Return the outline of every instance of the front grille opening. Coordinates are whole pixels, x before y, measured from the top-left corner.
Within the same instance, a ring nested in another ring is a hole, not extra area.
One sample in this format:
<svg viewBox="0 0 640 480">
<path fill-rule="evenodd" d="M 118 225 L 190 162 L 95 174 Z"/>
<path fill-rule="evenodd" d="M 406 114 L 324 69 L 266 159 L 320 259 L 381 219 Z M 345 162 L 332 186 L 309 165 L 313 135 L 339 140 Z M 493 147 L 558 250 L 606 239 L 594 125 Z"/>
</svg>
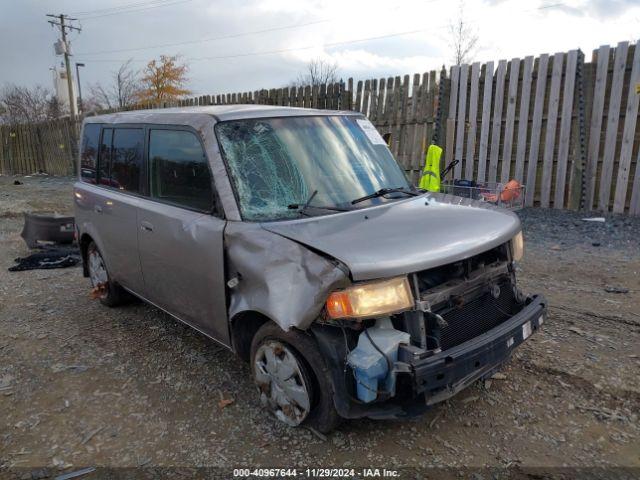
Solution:
<svg viewBox="0 0 640 480">
<path fill-rule="evenodd" d="M 522 306 L 520 296 L 515 288 L 515 281 L 510 264 L 508 242 L 502 245 L 460 261 L 416 273 L 414 278 L 421 300 L 428 302 L 432 312 L 443 318 L 441 319 L 434 315 L 425 316 L 426 338 L 426 350 L 439 349 L 443 351 L 461 344 L 494 328 L 521 310 Z M 420 338 L 418 331 L 411 331 L 414 342 Z M 411 325 L 410 319 L 404 325 Z"/>
<path fill-rule="evenodd" d="M 511 317 L 521 309 L 516 300 L 512 285 L 509 281 L 504 281 L 499 284 L 500 290 L 499 298 L 494 298 L 489 290 L 476 298 L 460 306 L 448 306 L 436 312 L 443 317 L 447 324 L 440 332 L 440 345 L 443 350 L 459 345 L 492 329 Z"/>
</svg>

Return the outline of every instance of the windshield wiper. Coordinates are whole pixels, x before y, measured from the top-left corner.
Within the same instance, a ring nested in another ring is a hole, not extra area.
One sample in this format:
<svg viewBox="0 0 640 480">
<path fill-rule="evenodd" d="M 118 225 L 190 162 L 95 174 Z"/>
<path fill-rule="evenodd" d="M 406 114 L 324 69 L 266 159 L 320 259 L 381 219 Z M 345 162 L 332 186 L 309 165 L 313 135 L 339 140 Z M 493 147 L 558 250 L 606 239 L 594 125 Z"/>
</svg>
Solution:
<svg viewBox="0 0 640 480">
<path fill-rule="evenodd" d="M 352 200 L 350 204 L 354 204 L 371 199 L 383 196 L 390 193 L 403 193 L 412 196 L 418 196 L 421 194 L 404 188 L 383 188 L 371 194 Z"/>
<path fill-rule="evenodd" d="M 318 192 L 318 190 L 314 190 L 307 200 L 304 204 L 291 204 L 287 206 L 288 209 L 297 210 L 300 214 L 304 215 L 308 215 L 307 210 L 310 208 L 320 209 L 334 211 L 347 211 L 350 209 L 344 208 L 328 206 L 312 205 L 311 206 L 311 202 Z"/>
</svg>

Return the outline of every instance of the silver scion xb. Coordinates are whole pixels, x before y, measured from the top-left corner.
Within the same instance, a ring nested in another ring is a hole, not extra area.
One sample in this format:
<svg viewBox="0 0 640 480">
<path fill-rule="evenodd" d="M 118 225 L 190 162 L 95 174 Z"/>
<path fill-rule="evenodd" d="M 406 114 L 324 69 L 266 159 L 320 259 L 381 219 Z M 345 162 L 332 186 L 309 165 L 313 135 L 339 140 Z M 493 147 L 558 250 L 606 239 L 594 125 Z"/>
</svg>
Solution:
<svg viewBox="0 0 640 480">
<path fill-rule="evenodd" d="M 305 424 L 327 432 L 343 418 L 399 418 L 415 415 L 496 371 L 516 347 L 542 326 L 547 311 L 542 296 L 522 294 L 516 283 L 514 263 L 523 256 L 523 239 L 517 215 L 486 203 L 421 191 L 412 187 L 373 125 L 359 113 L 247 105 L 231 105 L 128 112 L 87 118 L 83 125 L 79 177 L 74 189 L 77 233 L 84 261 L 84 272 L 103 305 L 116 306 L 132 295 L 158 307 L 235 352 L 250 365 L 262 404 L 283 422 L 293 426 Z"/>
</svg>

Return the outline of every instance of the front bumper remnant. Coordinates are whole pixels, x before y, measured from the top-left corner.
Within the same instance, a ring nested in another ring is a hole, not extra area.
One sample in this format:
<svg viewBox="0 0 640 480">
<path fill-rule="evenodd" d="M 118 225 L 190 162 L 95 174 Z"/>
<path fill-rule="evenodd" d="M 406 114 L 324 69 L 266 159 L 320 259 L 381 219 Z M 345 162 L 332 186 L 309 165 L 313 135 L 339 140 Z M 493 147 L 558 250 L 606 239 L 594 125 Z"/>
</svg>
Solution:
<svg viewBox="0 0 640 480">
<path fill-rule="evenodd" d="M 354 398 L 351 377 L 345 373 L 344 360 L 347 354 L 343 333 L 334 328 L 317 326 L 311 328 L 327 362 L 334 385 L 334 400 L 338 413 L 345 418 L 402 418 L 422 413 L 432 405 L 449 398 L 479 379 L 489 377 L 508 359 L 513 351 L 543 324 L 547 310 L 545 297 L 535 295 L 529 299 L 521 311 L 492 329 L 461 344 L 430 356 L 421 356 L 418 349 L 407 346 L 399 346 L 398 361 L 409 367 L 402 375 L 407 392 L 398 391 L 396 397 L 383 402 L 359 403 Z"/>
<path fill-rule="evenodd" d="M 431 405 L 449 398 L 479 379 L 493 374 L 510 355 L 513 350 L 523 342 L 543 324 L 546 311 L 546 300 L 538 295 L 517 314 L 490 330 L 462 344 L 424 359 L 413 359 L 410 363 L 413 370 L 414 385 L 416 393 L 424 393 L 427 404 Z"/>
</svg>

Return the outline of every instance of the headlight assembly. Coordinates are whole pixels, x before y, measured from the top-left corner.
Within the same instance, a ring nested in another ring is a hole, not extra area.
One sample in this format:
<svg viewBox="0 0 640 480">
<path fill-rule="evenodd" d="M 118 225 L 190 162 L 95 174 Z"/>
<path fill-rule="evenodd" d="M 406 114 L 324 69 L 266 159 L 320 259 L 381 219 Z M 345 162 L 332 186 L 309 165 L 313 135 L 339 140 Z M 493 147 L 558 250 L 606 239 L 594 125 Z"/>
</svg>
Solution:
<svg viewBox="0 0 640 480">
<path fill-rule="evenodd" d="M 413 297 L 407 277 L 398 277 L 387 280 L 368 283 L 356 284 L 344 290 L 333 292 L 327 299 L 327 311 L 332 319 L 342 318 L 365 318 L 408 310 L 413 308 Z"/>
<path fill-rule="evenodd" d="M 346 289 L 331 293 L 326 302 L 327 312 L 332 319 L 347 318 L 359 319 L 394 313 L 411 309 L 414 305 L 414 300 L 407 277 L 397 277 L 392 279 L 354 285 Z"/>
<path fill-rule="evenodd" d="M 512 256 L 514 261 L 519 261 L 523 258 L 524 252 L 524 241 L 522 231 L 521 231 L 511 240 L 512 252 Z"/>
</svg>

